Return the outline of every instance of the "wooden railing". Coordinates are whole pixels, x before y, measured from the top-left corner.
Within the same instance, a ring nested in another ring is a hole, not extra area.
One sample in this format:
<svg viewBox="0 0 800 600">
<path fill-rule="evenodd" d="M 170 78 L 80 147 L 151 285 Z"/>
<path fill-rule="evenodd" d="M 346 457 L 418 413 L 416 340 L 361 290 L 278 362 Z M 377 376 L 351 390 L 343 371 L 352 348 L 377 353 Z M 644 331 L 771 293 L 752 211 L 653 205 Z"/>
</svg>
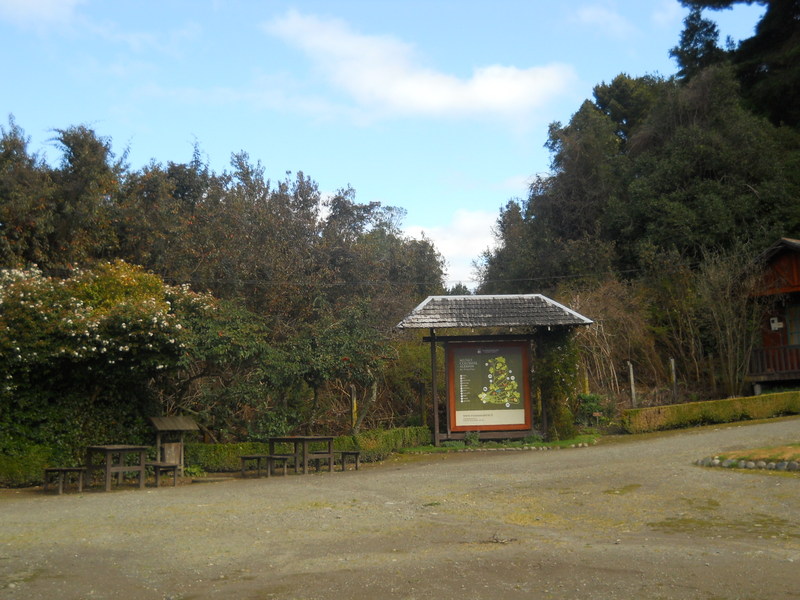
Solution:
<svg viewBox="0 0 800 600">
<path fill-rule="evenodd" d="M 800 373 L 800 346 L 795 345 L 761 349 L 753 349 L 750 361 L 750 376 L 776 376 Z"/>
</svg>

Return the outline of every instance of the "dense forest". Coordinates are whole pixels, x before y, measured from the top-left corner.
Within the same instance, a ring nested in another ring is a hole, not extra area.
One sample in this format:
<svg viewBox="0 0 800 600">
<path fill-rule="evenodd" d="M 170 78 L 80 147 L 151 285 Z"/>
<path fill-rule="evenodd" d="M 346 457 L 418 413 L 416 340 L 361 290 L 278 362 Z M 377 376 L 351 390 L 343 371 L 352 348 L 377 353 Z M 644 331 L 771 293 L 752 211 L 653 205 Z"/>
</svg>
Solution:
<svg viewBox="0 0 800 600">
<path fill-rule="evenodd" d="M 89 439 L 63 439 L 63 429 L 121 440 L 142 435 L 141 415 L 180 412 L 196 415 L 208 440 L 259 439 L 271 434 L 322 428 L 339 433 L 364 426 L 403 425 L 420 419 L 418 407 L 431 374 L 427 350 L 415 338 L 394 333 L 391 328 L 426 295 L 467 291 L 444 289 L 444 261 L 430 240 L 402 235 L 403 209 L 359 202 L 349 186 L 324 199 L 314 181 L 301 172 L 274 180 L 244 152 L 232 154 L 230 169 L 216 174 L 202 161 L 199 147 L 188 162 L 151 163 L 136 171 L 113 152 L 112 141 L 82 124 L 54 130 L 60 160 L 52 165 L 31 150 L 23 128 L 11 116 L 0 132 L 0 421 L 6 432 L 0 452 L 18 453 L 32 443 L 55 446 L 66 454 Z M 595 320 L 577 338 L 586 384 L 612 406 L 623 398 L 628 361 L 635 366 L 648 403 L 666 401 L 670 358 L 676 362 L 682 398 L 701 398 L 742 392 L 742 369 L 760 307 L 736 302 L 746 297 L 754 258 L 779 237 L 800 235 L 800 2 L 789 0 L 762 1 L 766 10 L 752 38 L 722 47 L 708 9 L 725 9 L 733 0 L 682 1 L 691 10 L 672 54 L 678 67 L 675 77 L 621 75 L 599 85 L 566 124 L 552 123 L 546 144 L 552 159 L 550 174 L 533 182 L 527 198 L 507 201 L 496 223 L 497 247 L 477 259 L 481 293 L 546 293 Z"/>
<path fill-rule="evenodd" d="M 301 173 L 274 182 L 244 152 L 232 156 L 230 172 L 214 173 L 201 161 L 199 148 L 188 163 L 151 164 L 134 171 L 112 153 L 112 141 L 81 125 L 55 131 L 61 161 L 53 167 L 31 152 L 23 130 L 12 118 L 0 137 L 0 317 L 0 422 L 4 426 L 6 451 L 33 439 L 49 445 L 65 429 L 118 440 L 145 434 L 142 415 L 181 412 L 195 415 L 209 440 L 258 439 L 283 432 L 321 428 L 342 433 L 368 425 L 402 425 L 419 417 L 419 382 L 430 378 L 418 373 L 419 343 L 391 344 L 392 327 L 415 305 L 430 294 L 443 293 L 443 260 L 430 241 L 401 234 L 402 209 L 358 203 L 351 188 L 323 199 L 315 182 Z M 64 440 L 65 451 L 92 440 Z M 361 408 L 354 415 L 349 408 L 354 399 Z"/>
<path fill-rule="evenodd" d="M 649 390 L 651 402 L 665 401 L 671 389 L 669 360 L 675 361 L 683 395 L 696 398 L 742 393 L 748 350 L 754 342 L 760 306 L 746 303 L 758 255 L 780 238 L 800 236 L 800 3 L 793 0 L 760 1 L 767 8 L 752 38 L 721 48 L 716 24 L 704 15 L 703 9 L 723 9 L 736 3 L 730 0 L 683 0 L 690 9 L 678 45 L 669 52 L 679 67 L 675 77 L 617 75 L 611 82 L 598 84 L 567 124 L 551 123 L 546 147 L 551 151 L 551 173 L 532 182 L 527 198 L 508 201 L 496 224 L 497 249 L 485 253 L 478 262 L 482 293 L 545 292 L 596 320 L 597 326 L 579 332 L 584 368 L 594 390 L 618 395 L 628 379 L 626 364 L 629 360 Z"/>
</svg>

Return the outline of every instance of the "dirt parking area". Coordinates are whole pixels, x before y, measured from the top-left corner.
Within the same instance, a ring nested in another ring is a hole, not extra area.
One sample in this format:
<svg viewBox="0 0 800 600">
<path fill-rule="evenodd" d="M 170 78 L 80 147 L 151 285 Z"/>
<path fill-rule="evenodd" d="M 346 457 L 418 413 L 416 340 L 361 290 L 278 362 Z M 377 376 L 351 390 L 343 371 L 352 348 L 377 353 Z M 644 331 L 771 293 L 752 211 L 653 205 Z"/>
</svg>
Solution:
<svg viewBox="0 0 800 600">
<path fill-rule="evenodd" d="M 401 457 L 355 471 L 192 484 L 170 487 L 49 495 L 37 490 L 0 491 L 0 598 L 9 599 L 271 599 L 487 599 L 491 598 L 773 600 L 800 598 L 800 477 L 796 474 L 697 467 L 693 460 L 724 451 L 797 442 L 800 437 L 800 419 L 609 440 L 592 447 L 549 451 L 499 451 Z"/>
</svg>

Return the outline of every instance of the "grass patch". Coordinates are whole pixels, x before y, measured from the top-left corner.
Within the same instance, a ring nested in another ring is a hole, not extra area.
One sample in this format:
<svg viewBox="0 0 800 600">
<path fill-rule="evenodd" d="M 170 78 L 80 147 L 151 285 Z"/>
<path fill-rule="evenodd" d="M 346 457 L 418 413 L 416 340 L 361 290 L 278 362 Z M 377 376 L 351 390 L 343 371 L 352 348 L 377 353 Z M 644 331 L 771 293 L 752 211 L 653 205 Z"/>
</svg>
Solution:
<svg viewBox="0 0 800 600">
<path fill-rule="evenodd" d="M 723 517 L 709 518 L 690 518 L 686 517 L 670 518 L 657 522 L 648 523 L 651 529 L 664 533 L 690 535 L 699 537 L 740 539 L 749 537 L 762 538 L 797 539 L 800 535 L 792 522 L 782 518 L 759 514 L 755 514 L 747 519 L 732 520 Z"/>
<path fill-rule="evenodd" d="M 780 446 L 769 447 L 732 451 L 719 454 L 719 458 L 722 460 L 730 459 L 734 460 L 761 461 L 767 462 L 800 461 L 800 443 Z"/>
</svg>

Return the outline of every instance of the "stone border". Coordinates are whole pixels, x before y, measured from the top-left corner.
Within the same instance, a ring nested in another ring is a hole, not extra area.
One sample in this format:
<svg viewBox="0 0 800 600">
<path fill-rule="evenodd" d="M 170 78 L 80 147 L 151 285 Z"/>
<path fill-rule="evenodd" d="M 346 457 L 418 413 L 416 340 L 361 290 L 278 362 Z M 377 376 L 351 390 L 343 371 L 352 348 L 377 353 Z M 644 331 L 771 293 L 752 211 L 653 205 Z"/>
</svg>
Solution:
<svg viewBox="0 0 800 600">
<path fill-rule="evenodd" d="M 800 462 L 796 461 L 783 461 L 779 462 L 753 461 L 729 459 L 722 460 L 718 457 L 705 457 L 694 462 L 695 465 L 706 467 L 738 468 L 741 469 L 758 469 L 780 471 L 788 471 L 795 472 L 800 471 Z"/>
<path fill-rule="evenodd" d="M 449 447 L 447 451 L 442 453 L 488 452 L 493 452 L 504 451 L 508 452 L 529 451 L 548 451 L 559 450 L 569 448 L 587 448 L 598 443 L 596 441 L 592 444 L 586 443 L 571 444 L 570 446 L 531 446 L 509 447 L 490 447 L 486 448 L 480 447 L 473 447 L 461 448 Z M 437 452 L 419 451 L 412 452 L 401 452 L 404 454 L 413 455 L 432 454 Z"/>
<path fill-rule="evenodd" d="M 453 451 L 458 452 L 481 452 L 504 451 L 545 451 L 558 450 L 568 448 L 576 448 L 589 447 L 590 443 L 580 443 L 576 444 L 572 444 L 569 446 L 534 446 L 508 447 L 500 447 L 478 448 L 469 447 L 465 448 L 454 448 Z"/>
</svg>

